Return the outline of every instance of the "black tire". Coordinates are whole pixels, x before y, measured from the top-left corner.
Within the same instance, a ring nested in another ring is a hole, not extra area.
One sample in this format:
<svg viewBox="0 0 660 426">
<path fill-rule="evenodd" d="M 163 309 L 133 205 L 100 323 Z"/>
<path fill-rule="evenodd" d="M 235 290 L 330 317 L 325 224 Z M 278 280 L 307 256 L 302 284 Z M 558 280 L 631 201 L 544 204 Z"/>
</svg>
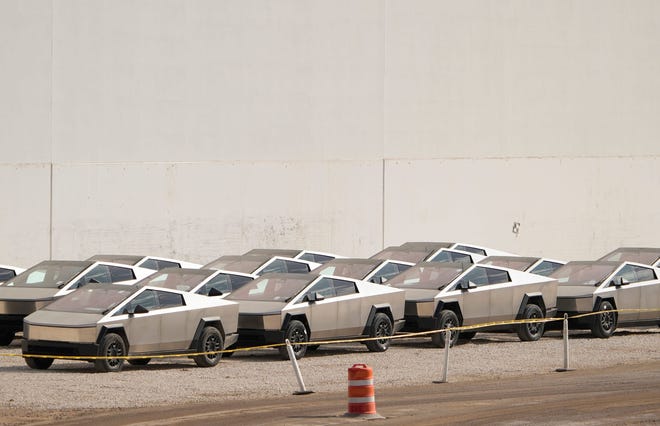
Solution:
<svg viewBox="0 0 660 426">
<path fill-rule="evenodd" d="M 11 331 L 0 331 L 0 346 L 8 346 L 12 343 L 13 339 L 14 341 L 15 333 Z"/>
<path fill-rule="evenodd" d="M 382 339 L 367 341 L 366 344 L 367 349 L 372 352 L 383 352 L 387 350 L 390 343 L 390 339 L 385 337 L 392 337 L 393 331 L 392 321 L 385 313 L 376 313 L 370 328 L 369 337 L 382 337 Z"/>
<path fill-rule="evenodd" d="M 516 327 L 516 331 L 521 341 L 536 341 L 540 339 L 544 332 L 544 327 L 545 323 L 541 322 L 535 322 L 529 323 L 518 324 Z M 542 309 L 537 304 L 527 304 L 523 312 L 521 319 L 525 320 L 530 319 L 537 319 L 544 318 Z"/>
<path fill-rule="evenodd" d="M 198 352 L 214 352 L 223 350 L 224 344 L 222 336 L 219 330 L 216 327 L 208 326 L 204 328 L 200 338 L 197 349 Z M 219 352 L 195 356 L 193 358 L 196 364 L 200 367 L 212 367 L 218 364 L 223 354 Z"/>
<path fill-rule="evenodd" d="M 33 369 L 44 370 L 48 369 L 52 364 L 54 360 L 53 358 L 39 358 L 27 357 L 29 358 L 24 358 L 26 363 L 29 367 Z"/>
<path fill-rule="evenodd" d="M 438 322 L 438 329 L 443 329 L 460 326 L 460 324 L 457 316 L 452 310 L 441 310 Z M 431 334 L 432 344 L 437 347 L 444 348 L 446 343 L 445 340 L 446 335 L 445 332 Z M 460 332 L 456 330 L 450 332 L 450 347 L 454 346 L 458 340 Z"/>
<path fill-rule="evenodd" d="M 462 342 L 467 342 L 474 338 L 477 332 L 475 331 L 461 331 L 460 333 L 459 340 L 464 341 Z"/>
<path fill-rule="evenodd" d="M 591 329 L 593 336 L 600 338 L 608 338 L 615 333 L 617 322 L 617 316 L 616 312 L 604 312 L 594 316 L 594 317 Z M 601 301 L 598 306 L 596 311 L 605 311 L 614 310 L 613 305 L 608 301 Z"/>
<path fill-rule="evenodd" d="M 127 362 L 132 365 L 137 366 L 143 366 L 148 364 L 151 360 L 150 358 L 140 358 L 138 359 L 128 359 Z"/>
<path fill-rule="evenodd" d="M 291 320 L 288 326 L 284 338 L 289 340 L 292 346 L 295 358 L 300 359 L 305 355 L 308 348 L 307 345 L 301 345 L 298 343 L 305 343 L 309 341 L 307 330 L 304 324 L 297 320 Z M 281 358 L 285 360 L 289 359 L 286 345 L 278 347 L 278 350 Z"/>
<path fill-rule="evenodd" d="M 118 372 L 122 370 L 124 362 L 124 358 L 112 358 L 115 357 L 127 356 L 126 345 L 122 337 L 115 333 L 108 333 L 103 338 L 99 346 L 99 351 L 98 355 L 106 358 L 94 360 L 95 368 L 97 372 Z"/>
</svg>

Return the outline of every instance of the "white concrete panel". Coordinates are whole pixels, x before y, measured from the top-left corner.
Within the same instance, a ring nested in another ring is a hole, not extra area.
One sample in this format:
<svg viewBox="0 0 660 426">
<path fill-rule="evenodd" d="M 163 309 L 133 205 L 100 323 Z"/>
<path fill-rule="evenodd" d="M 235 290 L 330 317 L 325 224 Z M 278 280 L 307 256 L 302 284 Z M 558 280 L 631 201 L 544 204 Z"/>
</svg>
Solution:
<svg viewBox="0 0 660 426">
<path fill-rule="evenodd" d="M 16 266 L 27 267 L 49 258 L 50 236 L 50 166 L 39 164 L 18 164 L 16 165 L 0 165 L 0 193 L 3 201 L 0 210 L 0 264 L 7 264 Z"/>
<path fill-rule="evenodd" d="M 383 10 L 381 1 L 327 1 L 289 0 L 276 2 L 256 0 L 242 1 L 180 0 L 139 2 L 124 0 L 107 2 L 76 0 L 55 3 L 54 26 L 54 155 L 57 162 L 83 162 L 249 160 L 370 159 L 382 155 Z"/>
<path fill-rule="evenodd" d="M 52 15 L 51 2 L 35 0 L 2 0 L 0 4 L 0 163 L 29 163 L 50 161 L 51 119 L 51 19 Z"/>
<path fill-rule="evenodd" d="M 547 156 L 606 156 L 660 154 L 660 101 L 660 2 L 652 0 L 628 1 L 538 1 L 516 0 L 492 1 L 452 1 L 415 0 L 388 2 L 387 12 L 385 91 L 385 157 L 393 159 L 414 158 L 465 158 Z"/>
<path fill-rule="evenodd" d="M 409 240 L 458 241 L 469 242 L 525 255 L 539 255 L 568 260 L 586 260 L 596 258 L 619 246 L 657 246 L 660 241 L 660 212 L 656 190 L 660 189 L 659 157 L 652 158 L 537 159 L 484 160 L 474 159 L 451 160 L 387 161 L 385 168 L 385 244 L 399 244 Z M 513 222 L 520 223 L 519 234 L 512 233 Z"/>
<path fill-rule="evenodd" d="M 349 255 L 373 253 L 382 243 L 382 162 L 236 162 L 181 164 L 58 165 L 54 167 L 53 252 L 56 257 L 84 258 L 100 252 L 146 253 L 175 257 L 205 263 L 223 254 L 239 254 L 256 247 L 309 248 Z"/>
</svg>

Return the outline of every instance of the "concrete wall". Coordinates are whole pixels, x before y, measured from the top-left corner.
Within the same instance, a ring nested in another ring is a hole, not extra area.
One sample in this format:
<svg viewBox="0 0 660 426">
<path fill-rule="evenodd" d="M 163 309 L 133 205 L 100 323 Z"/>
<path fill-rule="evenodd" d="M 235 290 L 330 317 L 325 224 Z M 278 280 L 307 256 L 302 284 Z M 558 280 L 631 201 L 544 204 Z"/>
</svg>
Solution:
<svg viewBox="0 0 660 426">
<path fill-rule="evenodd" d="M 82 258 L 98 252 L 151 253 L 205 262 L 223 254 L 239 253 L 253 247 L 304 247 L 365 257 L 386 245 L 421 239 L 468 241 L 515 252 L 570 259 L 595 257 L 619 245 L 660 245 L 660 171 L 660 3 L 653 1 L 338 1 L 88 1 L 0 0 L 0 190 L 13 204 L 0 210 L 0 262 L 27 266 L 45 258 Z M 513 221 L 521 223 L 518 235 L 511 232 Z"/>
</svg>

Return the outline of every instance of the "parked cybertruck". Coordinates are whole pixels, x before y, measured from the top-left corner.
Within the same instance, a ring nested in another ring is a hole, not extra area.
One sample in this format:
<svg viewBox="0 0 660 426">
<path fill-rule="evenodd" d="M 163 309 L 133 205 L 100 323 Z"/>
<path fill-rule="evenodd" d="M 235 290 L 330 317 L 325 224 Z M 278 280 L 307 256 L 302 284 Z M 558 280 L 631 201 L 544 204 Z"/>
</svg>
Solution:
<svg viewBox="0 0 660 426">
<path fill-rule="evenodd" d="M 296 259 L 279 256 L 275 256 L 264 254 L 246 254 L 244 255 L 228 255 L 222 256 L 205 265 L 204 268 L 209 269 L 215 269 L 240 272 L 248 274 L 261 275 L 268 273 L 308 273 L 322 264 L 300 259 Z"/>
<path fill-rule="evenodd" d="M 398 246 L 391 246 L 371 256 L 371 258 L 380 259 L 394 259 L 417 263 L 423 261 L 452 262 L 460 262 L 468 264 L 473 264 L 478 262 L 488 255 L 505 255 L 516 256 L 510 253 L 480 246 L 468 245 L 460 243 L 442 242 L 408 242 Z"/>
<path fill-rule="evenodd" d="M 365 342 L 369 351 L 382 352 L 389 347 L 389 337 L 403 326 L 404 310 L 404 291 L 381 285 L 348 278 L 307 274 L 267 274 L 231 293 L 227 299 L 239 302 L 239 346 L 284 343 L 286 338 L 291 342 L 296 358 L 302 358 L 310 346 L 299 343 L 365 336 L 384 338 Z M 289 359 L 286 347 L 278 347 L 282 359 Z"/>
<path fill-rule="evenodd" d="M 407 242 L 398 247 L 410 249 L 429 250 L 429 256 L 424 260 L 431 261 L 437 261 L 436 257 L 440 253 L 442 249 L 450 249 L 475 254 L 482 257 L 475 260 L 478 261 L 487 256 L 516 256 L 515 254 L 482 246 L 457 242 Z"/>
<path fill-rule="evenodd" d="M 90 284 L 84 288 L 61 298 L 25 318 L 22 351 L 24 355 L 49 355 L 61 357 L 102 356 L 107 358 L 93 360 L 96 370 L 103 372 L 121 371 L 124 361 L 123 356 L 150 356 L 170 354 L 190 354 L 197 365 L 203 367 L 212 367 L 219 362 L 222 353 L 212 353 L 224 349 L 235 342 L 237 338 L 238 304 L 219 298 L 213 298 L 182 291 L 137 285 L 131 286 Z M 31 368 L 46 369 L 52 364 L 54 358 L 42 357 L 25 357 L 26 362 Z M 146 365 L 151 358 L 135 358 L 127 361 L 135 365 Z"/>
<path fill-rule="evenodd" d="M 338 258 L 343 258 L 344 256 L 329 253 L 306 250 L 292 249 L 253 249 L 245 253 L 246 255 L 255 254 L 265 254 L 273 256 L 281 256 L 291 258 L 304 260 L 323 264 L 331 260 Z"/>
<path fill-rule="evenodd" d="M 257 275 L 238 272 L 210 269 L 165 268 L 142 280 L 138 284 L 174 289 L 209 296 L 225 297 L 235 290 L 258 277 Z"/>
<path fill-rule="evenodd" d="M 416 332 L 518 319 L 534 319 L 554 316 L 556 309 L 557 280 L 511 269 L 478 265 L 473 265 L 465 269 L 465 264 L 429 262 L 421 262 L 391 280 L 386 284 L 406 291 L 405 324 L 404 330 Z M 545 324 L 541 322 L 496 328 L 490 327 L 488 331 L 504 329 L 516 331 L 520 339 L 526 341 L 538 340 L 543 334 Z M 459 337 L 469 339 L 476 335 L 475 331 L 451 332 L 450 346 L 455 344 Z M 431 336 L 433 344 L 440 347 L 445 347 L 445 333 L 436 333 Z"/>
<path fill-rule="evenodd" d="M 201 268 L 201 264 L 174 259 L 153 256 L 131 255 L 98 254 L 91 257 L 87 260 L 112 262 L 145 268 L 155 270 L 159 270 L 172 267 L 175 268 L 188 268 L 192 269 Z"/>
<path fill-rule="evenodd" d="M 559 316 L 569 315 L 569 328 L 580 329 L 589 329 L 595 337 L 606 338 L 612 335 L 618 325 L 632 326 L 643 325 L 660 325 L 660 269 L 639 263 L 627 262 L 593 261 L 569 262 L 550 276 L 558 280 L 557 304 Z M 602 313 L 585 317 L 570 319 L 572 316 L 603 311 Z M 608 312 L 614 310 L 624 310 L 617 312 Z"/>
<path fill-rule="evenodd" d="M 646 265 L 653 265 L 655 266 L 660 265 L 660 248 L 632 247 L 620 247 L 598 259 L 602 261 L 615 261 L 620 262 L 627 261 L 639 263 Z"/>
<path fill-rule="evenodd" d="M 0 287 L 4 282 L 13 278 L 24 271 L 25 269 L 14 266 L 4 265 L 0 265 Z"/>
<path fill-rule="evenodd" d="M 489 256 L 478 262 L 483 265 L 487 265 L 504 267 L 532 273 L 544 276 L 548 276 L 567 262 L 563 261 L 536 257 L 510 256 Z"/>
<path fill-rule="evenodd" d="M 430 249 L 411 247 L 389 246 L 371 256 L 370 259 L 385 260 L 391 260 L 407 262 L 415 264 L 424 260 L 435 251 Z"/>
<path fill-rule="evenodd" d="M 23 329 L 23 318 L 27 315 L 46 305 L 57 298 L 64 296 L 90 283 L 118 283 L 133 284 L 138 280 L 152 274 L 153 270 L 109 262 L 89 261 L 43 261 L 32 267 L 0 286 L 0 345 L 8 345 L 13 340 L 15 333 Z"/>
<path fill-rule="evenodd" d="M 323 275 L 327 275 L 345 277 L 381 284 L 383 283 L 414 265 L 413 263 L 400 261 L 373 259 L 345 258 L 330 261 L 315 269 L 314 272 Z"/>
</svg>

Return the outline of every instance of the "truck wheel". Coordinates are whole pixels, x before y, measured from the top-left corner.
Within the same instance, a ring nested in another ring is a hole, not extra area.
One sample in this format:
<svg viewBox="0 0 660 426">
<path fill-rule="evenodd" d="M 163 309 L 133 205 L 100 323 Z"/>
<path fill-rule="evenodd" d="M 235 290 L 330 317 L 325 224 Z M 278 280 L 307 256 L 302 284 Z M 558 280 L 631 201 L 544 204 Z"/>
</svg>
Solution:
<svg viewBox="0 0 660 426">
<path fill-rule="evenodd" d="M 292 346 L 295 358 L 300 360 L 305 354 L 307 350 L 307 345 L 301 345 L 298 343 L 305 343 L 309 341 L 307 330 L 303 323 L 297 320 L 291 320 L 288 326 L 284 338 L 289 340 Z M 289 359 L 289 357 L 286 345 L 278 347 L 278 350 L 282 359 L 287 360 Z"/>
<path fill-rule="evenodd" d="M 531 322 L 529 323 L 524 323 L 516 325 L 516 331 L 521 341 L 537 341 L 542 337 L 544 330 L 544 322 Z M 540 307 L 535 304 L 526 304 L 522 317 L 523 320 L 544 318 L 543 313 Z"/>
<path fill-rule="evenodd" d="M 440 317 L 438 323 L 438 329 L 443 329 L 460 326 L 460 324 L 457 316 L 452 310 L 442 310 L 440 313 Z M 437 347 L 444 348 L 447 343 L 445 340 L 446 334 L 445 332 L 441 332 L 437 333 L 433 333 L 431 337 L 433 345 Z M 450 347 L 455 345 L 459 337 L 459 331 L 455 330 L 450 332 L 450 339 L 449 343 Z"/>
<path fill-rule="evenodd" d="M 202 355 L 198 355 L 192 358 L 199 367 L 212 367 L 218 364 L 222 356 L 222 353 L 207 353 L 209 352 L 223 351 L 223 339 L 221 334 L 217 328 L 212 326 L 208 326 L 204 328 L 198 343 L 197 351 L 201 353 L 206 353 Z"/>
<path fill-rule="evenodd" d="M 601 338 L 609 338 L 615 331 L 617 323 L 617 316 L 615 312 L 603 312 L 594 316 L 594 317 L 591 329 L 593 336 Z M 597 311 L 610 311 L 614 309 L 613 305 L 608 301 L 601 301 L 598 306 Z"/>
<path fill-rule="evenodd" d="M 126 356 L 126 345 L 122 337 L 115 333 L 108 333 L 103 338 L 99 346 L 99 356 L 106 357 L 102 359 L 95 359 L 94 362 L 96 371 L 101 372 L 117 372 L 121 371 L 124 362 L 124 358 L 112 358 Z"/>
<path fill-rule="evenodd" d="M 35 369 L 44 370 L 49 368 L 52 364 L 54 360 L 53 358 L 37 358 L 29 357 L 25 358 L 25 362 L 30 368 Z"/>
<path fill-rule="evenodd" d="M 387 350 L 391 340 L 386 338 L 392 336 L 393 332 L 392 322 L 386 313 L 378 312 L 375 316 L 370 328 L 370 332 L 369 337 L 382 337 L 382 339 L 366 341 L 366 345 L 367 349 L 372 352 L 383 352 Z"/>
</svg>

